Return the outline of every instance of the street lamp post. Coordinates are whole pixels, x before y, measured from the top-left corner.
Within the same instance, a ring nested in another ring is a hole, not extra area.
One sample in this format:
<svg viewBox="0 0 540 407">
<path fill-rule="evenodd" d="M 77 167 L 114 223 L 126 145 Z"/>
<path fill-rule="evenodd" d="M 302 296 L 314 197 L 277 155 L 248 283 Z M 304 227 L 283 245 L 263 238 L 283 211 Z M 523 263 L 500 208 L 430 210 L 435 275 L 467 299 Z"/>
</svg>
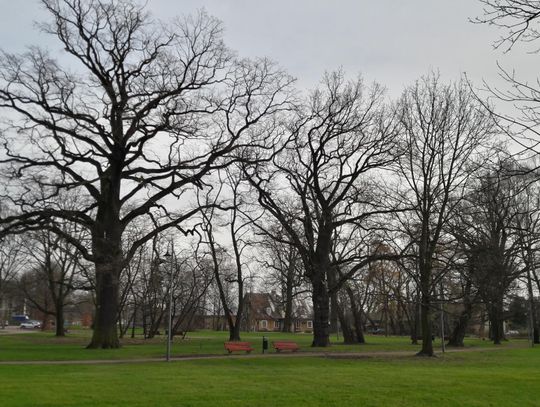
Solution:
<svg viewBox="0 0 540 407">
<path fill-rule="evenodd" d="M 167 250 L 166 254 L 163 256 L 168 260 L 169 264 L 169 280 L 168 291 L 169 295 L 168 300 L 168 324 L 167 337 L 166 358 L 167 363 L 170 361 L 171 351 L 172 331 L 171 333 L 172 323 L 172 296 L 173 286 L 172 282 L 173 272 L 173 255 Z"/>
<path fill-rule="evenodd" d="M 441 329 L 440 327 L 441 333 L 441 349 L 444 354 L 445 351 L 445 341 L 444 320 L 444 310 L 443 305 L 444 297 L 443 284 L 441 280 L 440 287 L 440 319 Z"/>
</svg>

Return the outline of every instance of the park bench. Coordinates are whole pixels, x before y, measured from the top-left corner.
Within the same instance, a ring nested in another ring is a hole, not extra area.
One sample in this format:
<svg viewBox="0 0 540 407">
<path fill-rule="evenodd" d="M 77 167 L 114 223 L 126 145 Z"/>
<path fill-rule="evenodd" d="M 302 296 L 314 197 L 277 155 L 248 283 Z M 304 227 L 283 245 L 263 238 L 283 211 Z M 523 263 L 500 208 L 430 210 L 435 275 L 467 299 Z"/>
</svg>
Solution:
<svg viewBox="0 0 540 407">
<path fill-rule="evenodd" d="M 254 350 L 249 342 L 225 342 L 224 344 L 225 348 L 228 352 L 230 354 L 235 351 L 244 351 L 248 353 L 249 353 Z"/>
<path fill-rule="evenodd" d="M 292 341 L 274 341 L 273 344 L 274 349 L 278 352 L 282 351 L 283 350 L 289 350 L 293 352 L 295 352 L 299 350 L 299 348 L 298 344 Z"/>
</svg>

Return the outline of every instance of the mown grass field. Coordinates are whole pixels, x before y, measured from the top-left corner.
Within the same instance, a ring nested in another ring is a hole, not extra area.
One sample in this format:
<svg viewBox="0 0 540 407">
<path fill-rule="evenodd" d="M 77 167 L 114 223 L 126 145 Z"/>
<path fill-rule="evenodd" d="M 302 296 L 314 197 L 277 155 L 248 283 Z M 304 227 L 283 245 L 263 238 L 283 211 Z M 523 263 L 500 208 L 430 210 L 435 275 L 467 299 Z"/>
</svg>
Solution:
<svg viewBox="0 0 540 407">
<path fill-rule="evenodd" d="M 122 340 L 122 348 L 115 350 L 88 350 L 84 347 L 89 343 L 91 331 L 86 330 L 74 331 L 64 338 L 55 338 L 50 332 L 36 332 L 14 335 L 6 335 L 0 334 L 0 361 L 59 360 L 125 359 L 154 358 L 164 357 L 166 341 L 164 337 L 158 337 L 151 340 L 145 340 L 140 336 L 134 339 L 126 338 Z M 421 348 L 416 345 L 411 345 L 409 337 L 402 337 L 366 336 L 367 343 L 362 345 L 344 345 L 340 342 L 341 338 L 332 337 L 333 345 L 327 349 L 314 349 L 310 347 L 312 338 L 311 334 L 288 334 L 269 332 L 271 333 L 242 333 L 242 340 L 251 342 L 255 349 L 254 353 L 261 353 L 263 335 L 270 339 L 270 348 L 272 340 L 288 339 L 296 341 L 301 347 L 300 352 L 368 352 L 401 351 L 415 353 Z M 228 339 L 227 332 L 199 331 L 187 334 L 186 339 L 174 338 L 171 356 L 225 354 L 223 343 Z M 494 347 L 490 342 L 471 338 L 466 341 L 467 347 Z M 513 340 L 503 345 L 503 347 L 526 346 L 525 340 Z M 440 348 L 440 342 L 437 338 L 433 346 Z"/>
<path fill-rule="evenodd" d="M 487 341 L 471 339 L 466 343 L 472 351 L 447 353 L 436 358 L 420 358 L 413 356 L 418 347 L 410 345 L 408 338 L 369 336 L 367 344 L 354 346 L 335 344 L 319 356 L 277 357 L 273 355 L 208 359 L 124 363 L 7 365 L 0 363 L 0 407 L 123 406 L 236 406 L 527 406 L 540 406 L 540 348 L 526 348 L 526 341 L 515 340 L 496 348 Z M 0 335 L 0 362 L 13 361 L 73 360 L 77 361 L 150 358 L 161 358 L 165 350 L 163 337 L 150 341 L 126 339 L 120 350 L 87 350 L 83 347 L 88 341 L 90 332 L 80 331 L 61 339 L 55 338 L 48 332 L 16 335 Z M 223 343 L 226 333 L 196 332 L 189 335 L 187 341 L 175 340 L 173 356 L 224 354 Z M 302 352 L 309 352 L 310 335 L 285 335 L 276 333 L 268 335 L 272 339 L 295 339 L 302 347 Z M 244 334 L 243 339 L 252 341 L 260 355 L 262 334 Z"/>
<path fill-rule="evenodd" d="M 430 359 L 412 357 L 372 358 L 291 357 L 230 358 L 213 360 L 187 360 L 168 363 L 162 362 L 104 365 L 36 365 L 0 366 L 0 394 L 2 407 L 27 406 L 94 406 L 161 406 L 377 406 L 540 406 L 540 349 L 505 349 L 497 351 L 454 353 Z"/>
</svg>

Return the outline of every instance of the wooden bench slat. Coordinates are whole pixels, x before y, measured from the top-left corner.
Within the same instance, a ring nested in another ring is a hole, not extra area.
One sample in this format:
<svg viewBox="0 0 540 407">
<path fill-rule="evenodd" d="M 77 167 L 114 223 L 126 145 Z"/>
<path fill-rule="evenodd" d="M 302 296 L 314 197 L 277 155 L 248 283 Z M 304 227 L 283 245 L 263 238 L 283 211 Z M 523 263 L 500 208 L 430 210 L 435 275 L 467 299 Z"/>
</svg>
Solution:
<svg viewBox="0 0 540 407">
<path fill-rule="evenodd" d="M 251 347 L 251 343 L 247 342 L 225 342 L 224 345 L 225 349 L 230 353 L 234 351 L 245 351 L 249 353 L 255 349 Z"/>
<path fill-rule="evenodd" d="M 292 341 L 274 341 L 273 344 L 274 349 L 278 352 L 282 350 L 290 350 L 295 352 L 295 351 L 299 350 L 299 348 L 298 344 Z"/>
</svg>

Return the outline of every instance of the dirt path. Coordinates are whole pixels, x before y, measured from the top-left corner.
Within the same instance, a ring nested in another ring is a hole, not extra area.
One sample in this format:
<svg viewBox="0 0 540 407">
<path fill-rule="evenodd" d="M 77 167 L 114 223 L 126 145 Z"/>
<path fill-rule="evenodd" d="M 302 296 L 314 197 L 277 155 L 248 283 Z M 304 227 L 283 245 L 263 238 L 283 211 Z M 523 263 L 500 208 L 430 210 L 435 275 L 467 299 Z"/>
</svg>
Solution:
<svg viewBox="0 0 540 407">
<path fill-rule="evenodd" d="M 189 355 L 172 357 L 170 362 L 177 362 L 199 360 L 242 359 L 273 358 L 310 357 L 315 357 L 335 359 L 361 359 L 384 358 L 415 358 L 415 353 L 408 351 L 390 351 L 368 352 L 306 352 L 287 353 L 247 354 L 229 354 L 218 355 L 214 354 L 202 355 Z M 139 358 L 137 359 L 97 360 L 66 360 L 62 361 L 58 360 L 50 361 L 0 361 L 0 366 L 9 365 L 84 365 L 107 364 L 133 364 L 148 363 L 165 362 L 164 358 Z M 481 352 L 488 352 L 509 349 L 509 347 L 493 348 L 485 348 L 477 347 L 473 348 L 447 349 L 446 353 Z M 442 352 L 438 351 L 435 356 L 442 356 Z M 522 347 L 511 347 L 514 348 L 524 348 Z"/>
</svg>

